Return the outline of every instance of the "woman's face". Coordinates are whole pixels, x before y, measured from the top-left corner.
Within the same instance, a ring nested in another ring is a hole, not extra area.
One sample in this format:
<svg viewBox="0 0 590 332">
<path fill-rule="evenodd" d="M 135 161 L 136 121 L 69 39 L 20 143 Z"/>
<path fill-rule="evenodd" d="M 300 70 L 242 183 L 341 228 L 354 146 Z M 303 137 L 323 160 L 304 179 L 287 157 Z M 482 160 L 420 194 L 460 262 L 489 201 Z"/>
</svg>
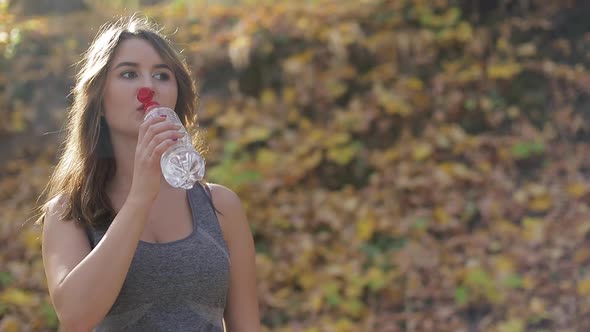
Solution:
<svg viewBox="0 0 590 332">
<path fill-rule="evenodd" d="M 118 46 L 111 64 L 108 70 L 103 101 L 104 116 L 112 135 L 122 135 L 137 138 L 138 128 L 143 120 L 144 114 L 141 103 L 136 98 L 138 90 L 142 87 L 151 88 L 155 93 L 153 99 L 161 105 L 174 109 L 177 99 L 178 91 L 176 78 L 170 66 L 166 64 L 148 41 L 138 38 L 131 38 L 122 41 Z"/>
</svg>

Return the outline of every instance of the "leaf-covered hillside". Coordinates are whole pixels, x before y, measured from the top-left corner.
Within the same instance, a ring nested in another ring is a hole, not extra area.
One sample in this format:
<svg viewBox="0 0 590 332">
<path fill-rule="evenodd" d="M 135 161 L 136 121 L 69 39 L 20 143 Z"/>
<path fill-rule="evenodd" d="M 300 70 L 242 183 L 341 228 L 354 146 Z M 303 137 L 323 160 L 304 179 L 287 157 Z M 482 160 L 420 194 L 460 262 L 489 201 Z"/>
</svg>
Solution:
<svg viewBox="0 0 590 332">
<path fill-rule="evenodd" d="M 267 331 L 582 331 L 590 329 L 590 150 L 590 26 L 587 19 L 590 9 L 588 1 L 367 0 L 359 1 L 247 1 L 231 5 L 194 5 L 188 0 L 141 8 L 164 26 L 191 65 L 200 87 L 199 121 L 207 136 L 207 179 L 231 187 L 242 197 L 255 236 L 262 323 Z M 66 115 L 76 62 L 97 29 L 111 15 L 88 2 L 86 8 L 63 15 L 19 16 L 0 1 L 0 285 L 0 331 L 56 331 L 57 322 L 47 294 L 40 253 L 39 229 L 32 226 L 33 211 L 59 154 L 60 128 Z"/>
</svg>

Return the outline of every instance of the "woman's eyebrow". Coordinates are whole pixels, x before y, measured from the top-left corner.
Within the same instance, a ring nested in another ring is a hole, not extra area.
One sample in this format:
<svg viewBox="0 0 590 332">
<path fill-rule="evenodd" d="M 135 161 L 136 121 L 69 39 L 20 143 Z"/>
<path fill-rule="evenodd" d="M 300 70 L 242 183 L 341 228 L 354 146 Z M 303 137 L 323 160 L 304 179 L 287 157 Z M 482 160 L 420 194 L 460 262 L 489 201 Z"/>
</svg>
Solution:
<svg viewBox="0 0 590 332">
<path fill-rule="evenodd" d="M 125 66 L 138 67 L 139 65 L 138 63 L 134 62 L 129 62 L 125 61 L 117 64 L 114 68 L 115 69 Z M 155 68 L 164 68 L 169 70 L 172 71 L 169 65 L 165 64 L 166 63 L 162 63 L 160 64 L 156 64 L 152 67 Z"/>
<path fill-rule="evenodd" d="M 132 62 L 121 62 L 117 64 L 117 65 L 113 68 L 116 69 L 120 67 L 127 66 L 138 67 L 138 63 Z"/>
<path fill-rule="evenodd" d="M 161 64 L 157 64 L 152 67 L 157 68 L 164 68 L 169 70 L 172 71 L 172 70 L 169 65 L 163 63 Z"/>
</svg>

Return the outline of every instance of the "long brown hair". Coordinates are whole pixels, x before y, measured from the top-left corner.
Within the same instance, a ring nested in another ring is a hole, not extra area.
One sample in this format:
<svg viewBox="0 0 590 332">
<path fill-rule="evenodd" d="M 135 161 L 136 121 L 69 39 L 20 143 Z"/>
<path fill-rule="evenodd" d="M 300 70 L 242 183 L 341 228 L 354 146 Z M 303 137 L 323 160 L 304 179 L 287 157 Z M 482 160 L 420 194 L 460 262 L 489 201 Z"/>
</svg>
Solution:
<svg viewBox="0 0 590 332">
<path fill-rule="evenodd" d="M 124 40 L 132 38 L 140 38 L 150 43 L 173 71 L 177 80 L 178 94 L 175 110 L 188 131 L 192 133 L 197 149 L 203 150 L 204 144 L 197 128 L 196 108 L 197 92 L 188 67 L 169 41 L 149 19 L 133 15 L 102 26 L 94 40 L 79 63 L 73 95 L 73 103 L 69 111 L 65 131 L 65 140 L 61 156 L 45 191 L 48 198 L 45 204 L 40 207 L 41 216 L 36 223 L 43 223 L 48 203 L 54 198 L 59 196 L 59 201 L 64 204 L 60 218 L 64 220 L 73 220 L 87 226 L 98 228 L 106 228 L 115 216 L 115 212 L 105 191 L 105 184 L 114 176 L 116 169 L 107 123 L 101 115 L 103 98 L 107 73 L 118 45 Z"/>
</svg>

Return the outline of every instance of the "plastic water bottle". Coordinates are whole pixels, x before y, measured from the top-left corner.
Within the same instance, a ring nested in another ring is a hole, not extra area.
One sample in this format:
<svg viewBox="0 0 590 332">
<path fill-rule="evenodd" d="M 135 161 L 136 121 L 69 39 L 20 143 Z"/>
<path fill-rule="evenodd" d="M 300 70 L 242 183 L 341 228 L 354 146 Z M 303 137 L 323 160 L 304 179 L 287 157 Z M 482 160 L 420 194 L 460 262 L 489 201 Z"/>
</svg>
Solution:
<svg viewBox="0 0 590 332">
<path fill-rule="evenodd" d="M 141 87 L 137 93 L 137 100 L 141 102 L 145 113 L 144 121 L 154 117 L 166 116 L 169 121 L 180 126 L 179 130 L 185 135 L 166 151 L 163 154 L 160 161 L 162 174 L 167 182 L 173 187 L 178 188 L 191 189 L 195 182 L 202 180 L 205 172 L 205 162 L 203 158 L 194 148 L 190 137 L 176 113 L 171 109 L 160 105 L 152 99 L 155 93 L 153 90 L 147 87 Z"/>
<path fill-rule="evenodd" d="M 177 114 L 172 109 L 158 105 L 153 105 L 147 109 L 144 121 L 154 117 L 166 116 L 167 120 L 172 122 L 181 126 L 179 130 L 186 135 L 178 140 L 175 145 L 171 146 L 161 157 L 160 163 L 162 173 L 166 181 L 173 187 L 177 188 L 190 189 L 194 186 L 195 182 L 202 180 L 205 172 L 205 160 L 193 147 L 191 138 L 182 124 Z"/>
</svg>

